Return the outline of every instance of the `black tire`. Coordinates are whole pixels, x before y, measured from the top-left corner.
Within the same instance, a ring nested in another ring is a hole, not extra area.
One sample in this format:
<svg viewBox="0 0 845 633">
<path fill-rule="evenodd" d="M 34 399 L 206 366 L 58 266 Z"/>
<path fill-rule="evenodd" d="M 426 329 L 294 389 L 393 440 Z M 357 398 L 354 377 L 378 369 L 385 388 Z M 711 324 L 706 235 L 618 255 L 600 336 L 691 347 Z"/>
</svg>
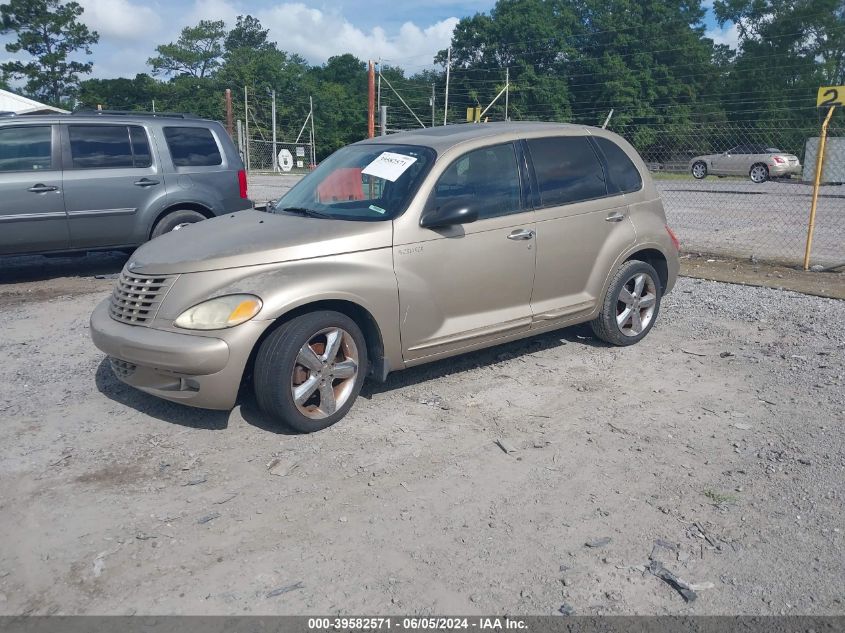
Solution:
<svg viewBox="0 0 845 633">
<path fill-rule="evenodd" d="M 749 171 L 749 178 L 756 184 L 761 184 L 766 182 L 770 179 L 768 166 L 763 163 L 756 163 L 752 165 Z M 759 180 L 755 180 L 754 173 L 756 168 L 761 168 L 765 175 Z"/>
<path fill-rule="evenodd" d="M 590 324 L 595 335 L 602 340 L 615 346 L 626 346 L 635 344 L 644 338 L 653 326 L 658 316 L 662 294 L 662 288 L 658 274 L 650 264 L 637 260 L 629 260 L 621 266 L 610 283 L 599 314 Z M 633 335 L 625 334 L 617 321 L 617 316 L 625 306 L 620 299 L 621 290 L 641 273 L 650 278 L 655 296 L 654 307 L 650 317 L 640 333 Z"/>
<path fill-rule="evenodd" d="M 304 433 L 310 433 L 324 429 L 334 424 L 346 415 L 358 396 L 368 368 L 366 341 L 358 325 L 350 318 L 342 313 L 331 311 L 318 311 L 299 316 L 281 325 L 264 340 L 259 349 L 255 362 L 253 386 L 257 402 L 261 409 L 276 420 Z M 350 335 L 354 342 L 358 358 L 357 362 L 358 368 L 349 394 L 333 414 L 317 419 L 303 414 L 295 402 L 291 387 L 293 374 L 297 364 L 297 357 L 301 348 L 314 338 L 316 334 L 328 328 L 340 328 Z"/>
<path fill-rule="evenodd" d="M 700 180 L 706 178 L 708 174 L 707 166 L 704 161 L 696 161 L 691 168 L 691 173 L 695 179 L 699 179 Z M 696 172 L 696 168 L 699 167 L 702 169 L 697 176 Z"/>
<path fill-rule="evenodd" d="M 151 233 L 151 239 L 155 238 L 170 232 L 183 225 L 195 223 L 207 219 L 205 215 L 197 211 L 189 210 L 175 210 L 168 213 L 157 222 Z"/>
</svg>

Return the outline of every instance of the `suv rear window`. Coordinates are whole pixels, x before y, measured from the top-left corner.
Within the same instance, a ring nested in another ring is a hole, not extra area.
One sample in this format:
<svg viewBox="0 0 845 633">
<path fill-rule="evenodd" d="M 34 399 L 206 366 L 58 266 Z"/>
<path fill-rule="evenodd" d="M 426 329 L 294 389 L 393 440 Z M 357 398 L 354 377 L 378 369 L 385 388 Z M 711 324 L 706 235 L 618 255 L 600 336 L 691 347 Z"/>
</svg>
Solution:
<svg viewBox="0 0 845 633">
<path fill-rule="evenodd" d="M 542 206 L 555 206 L 604 197 L 607 193 L 603 170 L 595 151 L 587 138 L 582 136 L 552 137 L 527 140 L 539 189 Z"/>
<path fill-rule="evenodd" d="M 0 128 L 0 172 L 46 170 L 52 169 L 51 148 L 51 128 L 48 124 L 44 126 L 29 126 Z"/>
<path fill-rule="evenodd" d="M 175 166 L 180 167 L 207 166 L 222 165 L 222 157 L 217 144 L 210 130 L 206 128 L 196 127 L 164 127 L 164 134 Z"/>
<path fill-rule="evenodd" d="M 69 125 L 68 129 L 73 167 L 77 169 L 150 167 L 151 163 L 149 145 L 145 131 L 139 126 L 101 125 Z"/>
<path fill-rule="evenodd" d="M 609 194 L 622 193 L 627 193 L 638 191 L 642 186 L 642 179 L 637 169 L 626 153 L 615 143 L 608 139 L 600 137 L 593 138 L 606 159 L 608 171 L 608 181 L 607 186 Z"/>
</svg>

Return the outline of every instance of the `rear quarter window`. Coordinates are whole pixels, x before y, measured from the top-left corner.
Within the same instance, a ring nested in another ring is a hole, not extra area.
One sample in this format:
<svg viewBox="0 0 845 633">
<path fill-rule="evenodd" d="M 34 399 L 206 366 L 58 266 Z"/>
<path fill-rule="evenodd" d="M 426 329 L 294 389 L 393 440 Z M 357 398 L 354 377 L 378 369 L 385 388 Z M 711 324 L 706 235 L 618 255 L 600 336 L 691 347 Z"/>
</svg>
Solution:
<svg viewBox="0 0 845 633">
<path fill-rule="evenodd" d="M 607 185 L 609 194 L 622 193 L 629 193 L 637 191 L 642 187 L 642 178 L 635 165 L 624 151 L 611 140 L 600 137 L 594 137 L 595 141 L 606 160 L 608 181 Z"/>
<path fill-rule="evenodd" d="M 222 164 L 222 154 L 212 133 L 208 128 L 194 127 L 177 127 L 164 127 L 164 134 L 174 165 L 180 167 L 218 166 Z"/>
<path fill-rule="evenodd" d="M 541 205 L 545 207 L 565 204 L 605 197 L 607 192 L 603 169 L 593 147 L 587 138 L 582 136 L 528 139 L 527 143 L 531 157 L 539 190 Z"/>
</svg>

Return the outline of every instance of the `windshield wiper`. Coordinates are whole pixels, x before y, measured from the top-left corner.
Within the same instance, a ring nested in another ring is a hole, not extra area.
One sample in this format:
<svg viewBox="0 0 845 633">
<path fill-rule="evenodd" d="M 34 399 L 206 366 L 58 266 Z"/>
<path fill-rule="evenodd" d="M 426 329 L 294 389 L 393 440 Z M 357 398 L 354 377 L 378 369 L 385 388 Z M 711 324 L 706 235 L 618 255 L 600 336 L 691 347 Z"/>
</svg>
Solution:
<svg viewBox="0 0 845 633">
<path fill-rule="evenodd" d="M 331 216 L 315 210 L 303 207 L 286 207 L 281 210 L 284 212 L 310 217 L 320 218 L 325 219 L 335 219 Z"/>
</svg>

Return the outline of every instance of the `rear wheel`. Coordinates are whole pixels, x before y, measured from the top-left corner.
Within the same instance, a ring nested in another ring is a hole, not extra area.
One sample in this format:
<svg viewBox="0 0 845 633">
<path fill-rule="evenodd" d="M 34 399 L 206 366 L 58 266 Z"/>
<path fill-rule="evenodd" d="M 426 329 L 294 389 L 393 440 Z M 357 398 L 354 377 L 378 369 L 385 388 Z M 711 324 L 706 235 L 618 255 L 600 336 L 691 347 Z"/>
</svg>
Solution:
<svg viewBox="0 0 845 633">
<path fill-rule="evenodd" d="M 175 210 L 168 213 L 157 222 L 151 234 L 151 239 L 172 231 L 181 229 L 188 225 L 207 219 L 205 215 L 197 211 L 184 209 L 182 210 Z"/>
<path fill-rule="evenodd" d="M 702 161 L 697 161 L 692 165 L 691 172 L 694 178 L 699 179 L 704 179 L 708 174 L 707 165 Z"/>
<path fill-rule="evenodd" d="M 757 163 L 752 166 L 749 172 L 749 176 L 752 182 L 759 184 L 766 182 L 769 178 L 769 171 L 767 166 L 761 163 Z"/>
<path fill-rule="evenodd" d="M 638 342 L 648 334 L 658 315 L 662 291 L 658 275 L 653 267 L 647 263 L 636 260 L 630 260 L 622 265 L 610 284 L 599 315 L 591 323 L 592 329 L 598 338 L 617 346 L 627 346 Z"/>
<path fill-rule="evenodd" d="M 301 432 L 309 433 L 326 428 L 343 418 L 352 406 L 360 391 L 367 369 L 367 350 L 364 336 L 355 322 L 344 314 L 332 311 L 320 311 L 299 316 L 282 325 L 262 343 L 255 361 L 254 388 L 258 404 L 265 413 Z"/>
</svg>

